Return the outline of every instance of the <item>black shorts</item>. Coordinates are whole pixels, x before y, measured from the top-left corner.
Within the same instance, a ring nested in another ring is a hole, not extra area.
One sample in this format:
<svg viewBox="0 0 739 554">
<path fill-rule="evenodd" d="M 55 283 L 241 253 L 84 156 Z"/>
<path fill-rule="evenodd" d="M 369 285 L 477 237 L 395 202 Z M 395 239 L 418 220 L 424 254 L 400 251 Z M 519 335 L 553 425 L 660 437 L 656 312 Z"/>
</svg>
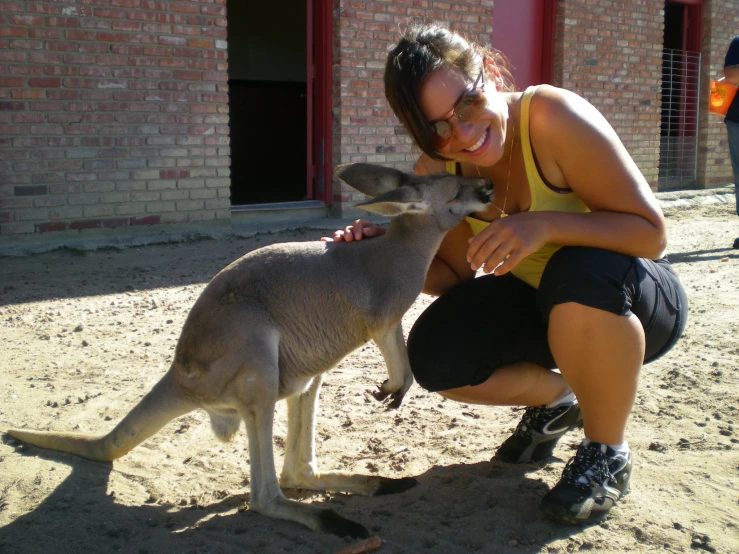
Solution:
<svg viewBox="0 0 739 554">
<path fill-rule="evenodd" d="M 428 391 L 440 391 L 483 383 L 499 367 L 522 361 L 529 361 L 550 369 L 557 367 L 546 338 L 550 310 L 557 304 L 573 302 L 620 315 L 636 314 L 644 329 L 646 342 L 645 363 L 653 361 L 671 349 L 684 330 L 687 317 L 687 298 L 677 276 L 666 259 L 652 261 L 589 247 L 563 247 L 552 256 L 544 271 L 539 289 L 535 289 L 512 275 L 479 277 L 456 286 L 434 302 L 419 317 L 409 334 L 408 349 L 411 367 L 417 382 Z"/>
</svg>

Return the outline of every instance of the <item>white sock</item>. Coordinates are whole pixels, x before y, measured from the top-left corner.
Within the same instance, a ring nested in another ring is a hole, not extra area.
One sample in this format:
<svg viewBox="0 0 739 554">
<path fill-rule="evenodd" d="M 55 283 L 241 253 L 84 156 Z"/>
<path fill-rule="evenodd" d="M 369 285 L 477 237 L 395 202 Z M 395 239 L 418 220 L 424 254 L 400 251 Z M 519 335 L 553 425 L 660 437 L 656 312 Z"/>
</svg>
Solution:
<svg viewBox="0 0 739 554">
<path fill-rule="evenodd" d="M 626 454 L 630 452 L 630 448 L 627 441 L 623 441 L 622 443 L 615 445 L 606 445 L 614 450 L 618 454 Z M 585 446 L 589 445 L 592 441 L 588 438 L 584 438 L 581 445 Z"/>
<path fill-rule="evenodd" d="M 548 408 L 553 408 L 563 404 L 577 404 L 577 400 L 575 395 L 573 391 L 569 390 L 565 395 L 555 401 L 551 403 L 546 406 Z"/>
</svg>

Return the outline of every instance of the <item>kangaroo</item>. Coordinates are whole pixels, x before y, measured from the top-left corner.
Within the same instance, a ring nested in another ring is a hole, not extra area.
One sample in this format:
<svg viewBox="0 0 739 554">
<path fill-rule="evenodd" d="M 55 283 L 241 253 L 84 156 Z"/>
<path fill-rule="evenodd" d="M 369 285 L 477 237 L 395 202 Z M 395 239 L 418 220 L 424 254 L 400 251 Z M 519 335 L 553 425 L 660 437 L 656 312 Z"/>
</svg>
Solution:
<svg viewBox="0 0 739 554">
<path fill-rule="evenodd" d="M 127 453 L 175 418 L 200 407 L 207 412 L 217 439 L 230 441 L 244 421 L 248 437 L 251 480 L 251 509 L 268 516 L 299 522 L 314 530 L 359 538 L 368 537 L 367 528 L 330 510 L 286 499 L 280 487 L 376 495 L 402 492 L 418 484 L 414 478 L 398 479 L 318 471 L 314 446 L 315 417 L 322 375 L 360 345 L 373 338 L 385 359 L 388 376 L 374 396 L 397 409 L 413 382 L 400 319 L 420 294 L 427 271 L 445 233 L 473 212 L 483 210 L 493 197 L 491 182 L 481 178 L 469 178 L 442 173 L 421 177 L 370 164 L 347 164 L 336 169 L 336 176 L 371 199 L 357 206 L 391 218 L 386 234 L 355 243 L 309 242 L 274 244 L 248 253 L 220 271 L 204 289 L 186 318 L 171 367 L 156 385 L 108 434 L 101 436 L 12 429 L 6 433 L 16 439 L 39 447 L 71 453 L 88 459 L 109 462 Z M 278 483 L 273 455 L 273 420 L 276 401 L 287 398 L 288 430 L 282 474 Z"/>
</svg>

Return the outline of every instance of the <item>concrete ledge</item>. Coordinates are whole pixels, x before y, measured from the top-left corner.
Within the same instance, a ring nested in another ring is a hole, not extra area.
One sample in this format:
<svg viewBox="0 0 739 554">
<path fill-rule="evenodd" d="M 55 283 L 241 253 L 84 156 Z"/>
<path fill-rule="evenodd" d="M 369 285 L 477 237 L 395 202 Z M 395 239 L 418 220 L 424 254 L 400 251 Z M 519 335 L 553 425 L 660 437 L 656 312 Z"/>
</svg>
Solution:
<svg viewBox="0 0 739 554">
<path fill-rule="evenodd" d="M 41 253 L 63 248 L 82 251 L 95 250 L 104 248 L 121 249 L 159 243 L 211 239 L 232 234 L 229 220 L 210 220 L 183 224 L 130 227 L 125 227 L 125 233 L 117 232 L 111 229 L 87 230 L 83 233 L 76 231 L 66 231 L 57 233 L 24 235 L 10 235 L 0 238 L 0 256 L 23 256 Z"/>
<path fill-rule="evenodd" d="M 663 210 L 675 208 L 687 208 L 699 206 L 734 203 L 735 199 L 735 188 L 733 184 L 727 186 L 710 189 L 690 190 L 663 192 L 655 193 Z"/>
<path fill-rule="evenodd" d="M 216 239 L 227 236 L 253 236 L 257 234 L 269 234 L 304 228 L 327 231 L 326 234 L 350 224 L 359 216 L 382 225 L 388 219 L 355 209 L 341 218 L 331 217 L 329 208 L 320 202 L 308 202 L 264 204 L 253 206 L 232 208 L 231 220 L 215 220 L 172 225 L 143 226 L 139 228 L 128 227 L 125 234 L 114 235 L 112 230 L 97 230 L 92 234 L 81 235 L 79 231 L 46 234 L 22 235 L 0 237 L 0 256 L 24 256 L 64 248 L 83 251 L 107 248 L 120 249 L 162 243 L 169 243 Z M 658 192 L 656 196 L 663 210 L 688 209 L 703 206 L 734 203 L 734 185 L 710 189 Z"/>
</svg>

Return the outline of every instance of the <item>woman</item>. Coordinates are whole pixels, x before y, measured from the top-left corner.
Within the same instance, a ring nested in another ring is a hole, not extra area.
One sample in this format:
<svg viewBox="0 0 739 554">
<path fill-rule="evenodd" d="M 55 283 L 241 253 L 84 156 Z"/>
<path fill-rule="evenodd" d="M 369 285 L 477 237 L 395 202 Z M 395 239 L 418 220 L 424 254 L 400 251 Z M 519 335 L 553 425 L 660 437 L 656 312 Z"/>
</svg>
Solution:
<svg viewBox="0 0 739 554">
<path fill-rule="evenodd" d="M 421 387 L 464 403 L 528 406 L 516 430 L 497 450 L 496 458 L 513 463 L 547 460 L 561 435 L 575 426 L 584 425 L 585 438 L 557 484 L 541 501 L 546 514 L 565 522 L 583 523 L 601 520 L 628 489 L 632 459 L 624 432 L 634 402 L 640 368 L 672 348 L 684 328 L 688 304 L 680 284 L 664 257 L 666 244 L 665 221 L 649 186 L 608 122 L 591 104 L 571 92 L 545 85 L 515 93 L 500 58 L 439 25 L 424 25 L 411 27 L 388 55 L 384 86 L 389 104 L 423 153 L 415 166 L 418 174 L 448 171 L 489 178 L 494 184 L 495 200 L 485 212 L 476 213 L 447 234 L 428 272 L 424 292 L 440 296 L 419 318 L 410 333 L 408 347 L 412 370 Z M 361 219 L 334 234 L 333 240 L 349 242 L 382 234 L 385 230 Z"/>
</svg>

